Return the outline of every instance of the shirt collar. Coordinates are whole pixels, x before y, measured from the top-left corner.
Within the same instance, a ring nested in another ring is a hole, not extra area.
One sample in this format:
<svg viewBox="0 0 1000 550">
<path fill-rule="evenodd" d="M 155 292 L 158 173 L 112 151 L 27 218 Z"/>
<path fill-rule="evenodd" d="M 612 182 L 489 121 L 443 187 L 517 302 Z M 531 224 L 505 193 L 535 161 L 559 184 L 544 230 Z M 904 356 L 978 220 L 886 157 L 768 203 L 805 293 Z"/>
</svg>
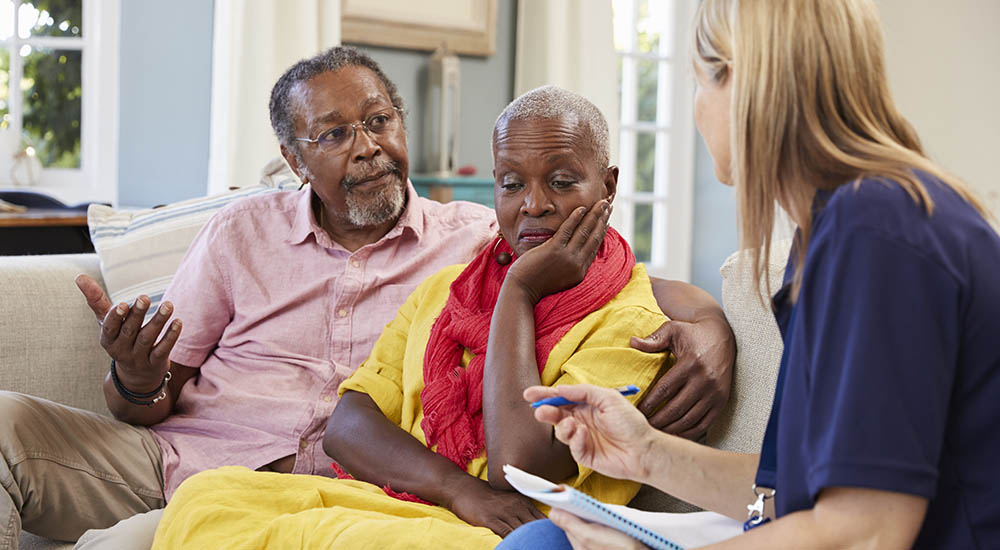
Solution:
<svg viewBox="0 0 1000 550">
<path fill-rule="evenodd" d="M 312 209 L 312 194 L 311 185 L 297 192 L 301 195 L 297 200 L 294 217 L 286 242 L 290 244 L 301 244 L 312 234 L 318 244 L 329 247 L 335 246 L 325 231 L 320 228 Z M 419 240 L 423 237 L 424 223 L 424 205 L 420 200 L 411 182 L 407 180 L 405 192 L 406 196 L 406 205 L 399 219 L 395 225 L 379 242 L 385 241 L 400 236 L 405 230 L 410 232 Z"/>
<path fill-rule="evenodd" d="M 306 186 L 298 192 L 299 196 L 296 202 L 294 218 L 286 241 L 291 244 L 299 244 L 305 241 L 310 234 L 315 235 L 318 243 L 320 234 L 326 235 L 319 227 L 314 215 L 312 208 L 312 198 L 313 194 L 310 186 Z"/>
</svg>

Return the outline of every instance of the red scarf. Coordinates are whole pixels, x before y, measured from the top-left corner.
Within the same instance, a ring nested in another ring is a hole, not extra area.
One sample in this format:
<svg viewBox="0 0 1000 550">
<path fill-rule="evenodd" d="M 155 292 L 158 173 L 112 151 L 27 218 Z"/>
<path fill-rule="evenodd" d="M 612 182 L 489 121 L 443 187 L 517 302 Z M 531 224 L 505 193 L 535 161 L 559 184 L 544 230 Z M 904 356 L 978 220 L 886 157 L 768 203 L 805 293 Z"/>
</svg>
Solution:
<svg viewBox="0 0 1000 550">
<path fill-rule="evenodd" d="M 424 416 L 421 425 L 429 447 L 437 446 L 436 451 L 464 469 L 470 461 L 480 454 L 485 445 L 482 412 L 483 370 L 491 320 L 503 280 L 511 264 L 499 266 L 494 255 L 504 250 L 513 256 L 513 250 L 501 239 L 497 248 L 486 247 L 452 283 L 446 305 L 432 327 L 425 353 L 423 375 L 425 386 L 421 393 Z M 587 315 L 603 306 L 620 292 L 630 279 L 635 260 L 633 253 L 619 233 L 610 227 L 596 257 L 582 282 L 572 288 L 543 298 L 534 308 L 536 335 L 535 351 L 539 374 L 543 370 L 550 351 L 572 327 Z M 469 349 L 474 356 L 467 368 L 460 367 L 464 349 Z"/>
</svg>

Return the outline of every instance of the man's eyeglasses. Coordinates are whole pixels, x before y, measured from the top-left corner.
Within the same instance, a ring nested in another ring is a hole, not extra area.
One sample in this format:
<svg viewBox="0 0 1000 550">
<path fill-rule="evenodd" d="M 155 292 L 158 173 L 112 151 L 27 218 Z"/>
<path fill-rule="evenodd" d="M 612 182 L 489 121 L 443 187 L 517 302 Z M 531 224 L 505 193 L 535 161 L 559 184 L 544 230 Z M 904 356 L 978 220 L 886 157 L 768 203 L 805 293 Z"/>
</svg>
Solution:
<svg viewBox="0 0 1000 550">
<path fill-rule="evenodd" d="M 390 109 L 383 110 L 368 116 L 365 120 L 349 124 L 340 125 L 322 132 L 314 139 L 298 137 L 294 140 L 317 144 L 318 148 L 324 152 L 338 153 L 347 149 L 354 140 L 358 125 L 365 129 L 372 138 L 391 134 L 399 129 L 402 125 L 403 109 L 394 106 Z"/>
</svg>

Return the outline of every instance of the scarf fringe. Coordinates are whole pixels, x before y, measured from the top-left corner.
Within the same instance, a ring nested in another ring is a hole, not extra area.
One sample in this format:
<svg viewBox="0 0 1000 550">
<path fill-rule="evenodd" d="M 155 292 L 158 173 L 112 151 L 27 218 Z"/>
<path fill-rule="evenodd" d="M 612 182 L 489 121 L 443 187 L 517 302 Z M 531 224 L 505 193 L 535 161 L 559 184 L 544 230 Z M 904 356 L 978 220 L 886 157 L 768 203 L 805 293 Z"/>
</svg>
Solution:
<svg viewBox="0 0 1000 550">
<path fill-rule="evenodd" d="M 399 500 L 424 504 L 434 506 L 434 504 L 410 493 L 404 492 L 398 492 L 392 489 L 387 483 L 381 488 L 385 494 Z M 341 468 L 339 464 L 335 461 L 331 463 L 331 467 L 334 471 L 338 479 L 347 480 L 355 480 L 353 476 Z"/>
</svg>

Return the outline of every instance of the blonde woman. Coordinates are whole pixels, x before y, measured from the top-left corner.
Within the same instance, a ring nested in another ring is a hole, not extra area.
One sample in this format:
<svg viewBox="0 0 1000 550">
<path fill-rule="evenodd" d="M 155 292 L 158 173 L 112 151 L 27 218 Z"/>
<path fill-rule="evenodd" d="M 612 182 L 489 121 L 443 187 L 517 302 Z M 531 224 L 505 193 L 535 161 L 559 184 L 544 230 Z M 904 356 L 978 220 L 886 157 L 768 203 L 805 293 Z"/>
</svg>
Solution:
<svg viewBox="0 0 1000 550">
<path fill-rule="evenodd" d="M 788 212 L 798 227 L 782 287 L 771 301 L 785 344 L 773 408 L 760 454 L 746 455 L 719 451 L 652 430 L 634 409 L 612 392 L 590 386 L 533 387 L 525 391 L 527 401 L 558 395 L 587 405 L 539 408 L 535 418 L 553 425 L 578 462 L 610 476 L 644 482 L 704 508 L 744 521 L 753 503 L 764 503 L 762 516 L 754 513 L 746 534 L 717 544 L 721 548 L 903 548 L 1000 548 L 1000 438 L 995 437 L 1000 415 L 1000 238 L 984 219 L 984 209 L 963 184 L 927 159 L 914 132 L 895 107 L 887 87 L 880 22 L 871 0 L 704 0 L 695 19 L 694 65 L 698 86 L 695 103 L 696 122 L 714 158 L 717 177 L 739 191 L 743 247 L 752 250 L 756 279 L 765 281 L 775 202 Z M 544 521 L 527 524 L 503 542 L 501 548 L 547 547 L 626 548 L 640 546 L 624 535 L 555 510 L 550 517 L 566 536 Z"/>
</svg>

